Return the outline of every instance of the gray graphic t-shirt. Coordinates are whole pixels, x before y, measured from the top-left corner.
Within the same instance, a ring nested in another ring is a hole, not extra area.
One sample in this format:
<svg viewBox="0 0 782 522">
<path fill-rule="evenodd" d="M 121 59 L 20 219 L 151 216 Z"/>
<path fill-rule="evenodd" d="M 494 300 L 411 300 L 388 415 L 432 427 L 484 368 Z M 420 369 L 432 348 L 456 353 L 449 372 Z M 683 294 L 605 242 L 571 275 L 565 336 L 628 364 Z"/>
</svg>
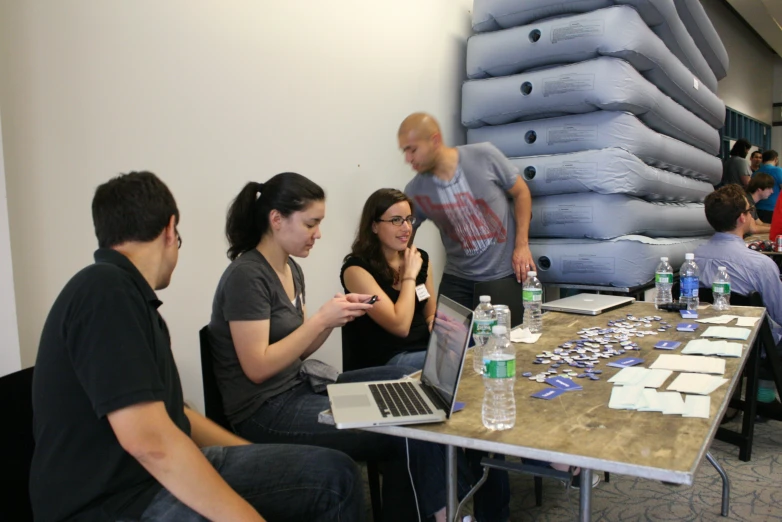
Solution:
<svg viewBox="0 0 782 522">
<path fill-rule="evenodd" d="M 497 148 L 487 142 L 457 147 L 459 158 L 455 176 L 449 181 L 443 181 L 428 173 L 417 174 L 404 191 L 415 203 L 416 227 L 428 219 L 433 221 L 438 228 L 447 254 L 444 272 L 465 279 L 479 281 L 495 280 L 513 274 L 512 255 L 515 244 L 516 226 L 512 199 L 507 192 L 512 188 L 518 178 L 518 171 Z"/>
<path fill-rule="evenodd" d="M 302 382 L 298 375 L 301 361 L 297 359 L 293 364 L 260 384 L 253 383 L 245 374 L 240 364 L 229 328 L 229 321 L 244 321 L 269 320 L 269 344 L 275 343 L 289 335 L 303 323 L 303 310 L 305 290 L 303 274 L 299 265 L 290 258 L 288 262 L 292 272 L 296 296 L 295 303 L 290 300 L 278 276 L 260 252 L 254 249 L 241 255 L 229 265 L 220 279 L 214 298 L 209 330 L 214 366 L 218 387 L 222 395 L 226 417 L 235 424 L 250 417 L 264 402 Z"/>
</svg>

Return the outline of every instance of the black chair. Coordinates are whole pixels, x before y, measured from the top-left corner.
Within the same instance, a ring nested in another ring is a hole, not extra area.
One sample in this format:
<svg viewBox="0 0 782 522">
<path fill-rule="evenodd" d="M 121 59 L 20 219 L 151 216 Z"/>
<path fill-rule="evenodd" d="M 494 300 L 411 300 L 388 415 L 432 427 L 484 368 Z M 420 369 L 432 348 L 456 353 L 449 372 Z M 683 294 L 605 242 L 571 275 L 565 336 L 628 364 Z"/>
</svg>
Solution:
<svg viewBox="0 0 782 522">
<path fill-rule="evenodd" d="M 30 469 L 34 447 L 33 428 L 32 389 L 33 367 L 0 378 L 0 401 L 3 405 L 3 427 L 0 431 L 0 446 L 6 448 L 0 476 L 0 520 L 20 522 L 32 522 L 33 518 L 29 495 L 29 485 Z"/>
<path fill-rule="evenodd" d="M 229 431 L 233 431 L 224 411 L 221 393 L 218 387 L 214 370 L 212 355 L 211 344 L 209 338 L 208 326 L 204 326 L 199 332 L 200 344 L 200 353 L 202 377 L 202 382 L 204 394 L 205 413 L 206 417 Z"/>
</svg>

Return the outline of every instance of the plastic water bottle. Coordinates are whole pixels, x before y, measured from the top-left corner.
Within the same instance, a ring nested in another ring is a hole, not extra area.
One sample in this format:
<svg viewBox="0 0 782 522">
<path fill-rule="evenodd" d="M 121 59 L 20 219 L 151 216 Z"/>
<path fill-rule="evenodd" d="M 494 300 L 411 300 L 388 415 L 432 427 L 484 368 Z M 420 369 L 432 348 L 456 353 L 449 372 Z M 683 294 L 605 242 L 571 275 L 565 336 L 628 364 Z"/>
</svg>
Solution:
<svg viewBox="0 0 782 522">
<path fill-rule="evenodd" d="M 681 291 L 680 298 L 680 302 L 687 305 L 687 310 L 697 310 L 699 302 L 698 290 L 699 288 L 699 268 L 695 262 L 693 253 L 687 253 L 685 256 L 685 261 L 680 270 L 680 285 Z"/>
<path fill-rule="evenodd" d="M 541 309 L 542 299 L 542 283 L 537 279 L 535 271 L 528 271 L 527 278 L 523 286 L 523 305 L 524 309 L 523 322 L 523 326 L 529 329 L 531 333 L 542 333 L 542 313 Z"/>
<path fill-rule="evenodd" d="M 491 296 L 484 295 L 479 298 L 480 302 L 474 312 L 473 329 L 473 338 L 475 345 L 473 349 L 473 365 L 475 373 L 482 374 L 484 369 L 482 354 L 484 345 L 486 345 L 492 334 L 492 329 L 497 323 L 495 311 L 491 303 Z"/>
<path fill-rule="evenodd" d="M 492 430 L 504 430 L 512 428 L 515 424 L 516 416 L 516 409 L 514 392 L 516 359 L 516 351 L 509 339 L 507 329 L 504 325 L 498 325 L 493 328 L 492 343 L 485 349 L 483 358 L 485 365 L 483 376 L 485 391 L 482 410 L 482 418 L 484 426 Z"/>
<path fill-rule="evenodd" d="M 661 261 L 658 266 L 655 273 L 655 283 L 656 291 L 654 300 L 655 308 L 659 309 L 661 304 L 662 305 L 673 302 L 672 292 L 673 276 L 673 270 L 666 257 L 661 257 Z"/>
<path fill-rule="evenodd" d="M 730 278 L 725 266 L 718 267 L 718 272 L 712 284 L 713 302 L 713 308 L 716 310 L 723 311 L 731 309 L 729 302 L 731 290 Z"/>
</svg>

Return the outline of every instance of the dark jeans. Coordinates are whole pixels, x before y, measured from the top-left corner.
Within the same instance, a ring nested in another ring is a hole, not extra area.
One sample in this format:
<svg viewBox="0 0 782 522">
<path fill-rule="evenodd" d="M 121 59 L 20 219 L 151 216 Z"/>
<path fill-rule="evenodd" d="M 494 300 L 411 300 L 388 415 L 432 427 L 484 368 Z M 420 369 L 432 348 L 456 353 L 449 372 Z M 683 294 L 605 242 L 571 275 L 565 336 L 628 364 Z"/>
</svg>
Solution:
<svg viewBox="0 0 782 522">
<path fill-rule="evenodd" d="M 474 496 L 474 511 L 479 522 L 503 522 L 509 520 L 509 507 L 510 497 L 508 472 L 503 470 L 491 469 L 487 480 Z M 471 281 L 447 274 L 443 274 L 439 288 L 439 293 L 448 297 L 469 309 L 473 309 L 474 287 L 477 281 Z M 489 454 L 485 452 L 473 450 L 465 450 L 466 455 L 472 475 L 478 477 L 482 475 L 480 460 Z M 493 455 L 497 459 L 504 460 L 504 455 Z M 515 279 L 515 275 L 510 277 Z"/>
<path fill-rule="evenodd" d="M 354 462 L 344 454 L 329 449 L 288 445 L 255 445 L 203 448 L 203 453 L 229 485 L 246 500 L 269 522 L 298 521 L 356 521 L 363 520 L 365 513 L 361 475 Z M 208 520 L 182 503 L 164 488 L 154 498 L 141 517 L 141 522 L 198 522 Z"/>
<path fill-rule="evenodd" d="M 436 444 L 357 430 L 338 430 L 335 426 L 318 423 L 318 414 L 330 407 L 327 395 L 316 394 L 307 383 L 303 383 L 274 397 L 262 405 L 250 418 L 233 426 L 237 434 L 251 441 L 264 444 L 271 443 L 301 444 L 325 447 L 341 451 L 358 461 L 376 460 L 399 464 L 406 467 L 408 451 L 410 466 L 421 512 L 426 516 L 431 516 L 445 506 L 446 499 L 445 482 L 445 452 L 443 447 Z M 338 383 L 397 379 L 416 370 L 400 366 L 384 366 L 346 372 L 339 376 Z M 388 480 L 384 472 L 383 490 L 384 514 L 397 506 L 388 506 L 387 498 L 394 495 L 394 490 L 408 487 L 410 480 L 407 473 L 390 473 L 396 480 Z M 460 476 L 460 494 L 465 495 L 472 480 L 465 469 Z M 383 516 L 389 520 L 403 520 L 398 516 Z"/>
</svg>

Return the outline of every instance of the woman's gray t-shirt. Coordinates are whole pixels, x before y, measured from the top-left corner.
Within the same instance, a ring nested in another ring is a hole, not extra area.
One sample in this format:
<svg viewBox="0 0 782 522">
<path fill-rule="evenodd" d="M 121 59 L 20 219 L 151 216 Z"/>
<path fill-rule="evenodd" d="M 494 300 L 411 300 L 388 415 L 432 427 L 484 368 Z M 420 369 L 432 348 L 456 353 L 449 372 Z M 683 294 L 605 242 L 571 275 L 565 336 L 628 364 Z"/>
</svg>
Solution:
<svg viewBox="0 0 782 522">
<path fill-rule="evenodd" d="M 295 302 L 291 302 L 277 274 L 259 251 L 254 249 L 241 255 L 230 264 L 219 281 L 215 295 L 209 329 L 213 360 L 217 383 L 221 393 L 226 416 L 234 424 L 249 418 L 264 402 L 302 382 L 299 376 L 300 359 L 279 373 L 259 384 L 252 382 L 245 374 L 240 364 L 229 328 L 229 321 L 270 320 L 268 344 L 279 342 L 303 324 L 303 308 L 305 296 L 304 278 L 300 266 L 290 258 L 288 262 L 292 272 L 296 297 Z"/>
</svg>

